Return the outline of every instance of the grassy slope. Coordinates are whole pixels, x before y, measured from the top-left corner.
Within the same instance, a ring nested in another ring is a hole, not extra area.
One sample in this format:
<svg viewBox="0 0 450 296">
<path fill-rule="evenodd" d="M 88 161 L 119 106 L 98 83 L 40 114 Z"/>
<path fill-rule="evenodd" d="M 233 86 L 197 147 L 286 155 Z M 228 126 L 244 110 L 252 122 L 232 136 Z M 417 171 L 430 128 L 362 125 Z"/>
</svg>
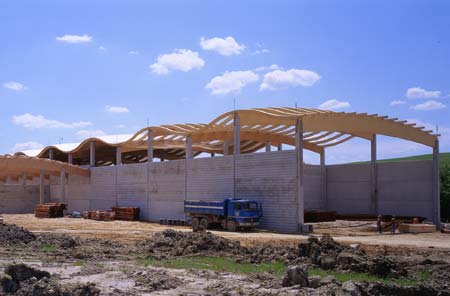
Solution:
<svg viewBox="0 0 450 296">
<path fill-rule="evenodd" d="M 432 155 L 431 154 L 427 154 L 425 155 L 420 155 L 407 157 L 401 158 L 396 158 L 388 159 L 378 160 L 378 162 L 383 162 L 402 161 L 422 160 L 430 160 L 432 159 Z M 446 152 L 448 153 L 440 153 L 440 164 L 441 166 L 448 165 L 450 166 L 450 153 Z"/>
</svg>

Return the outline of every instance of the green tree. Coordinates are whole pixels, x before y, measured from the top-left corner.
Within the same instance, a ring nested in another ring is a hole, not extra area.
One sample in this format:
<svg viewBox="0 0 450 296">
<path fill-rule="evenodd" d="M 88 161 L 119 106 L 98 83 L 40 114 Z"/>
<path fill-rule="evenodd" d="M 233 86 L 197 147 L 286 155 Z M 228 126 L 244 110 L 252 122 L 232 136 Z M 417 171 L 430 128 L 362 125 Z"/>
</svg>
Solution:
<svg viewBox="0 0 450 296">
<path fill-rule="evenodd" d="M 441 167 L 440 177 L 441 179 L 441 193 L 440 197 L 441 201 L 441 216 L 443 220 L 447 220 L 450 219 L 450 164 L 446 164 Z"/>
</svg>

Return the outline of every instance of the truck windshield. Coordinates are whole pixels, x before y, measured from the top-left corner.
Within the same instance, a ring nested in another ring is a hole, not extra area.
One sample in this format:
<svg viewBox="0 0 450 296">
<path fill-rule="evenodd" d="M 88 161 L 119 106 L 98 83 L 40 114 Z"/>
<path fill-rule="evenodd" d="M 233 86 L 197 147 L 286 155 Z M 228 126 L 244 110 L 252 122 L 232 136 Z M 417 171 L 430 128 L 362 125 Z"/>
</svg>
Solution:
<svg viewBox="0 0 450 296">
<path fill-rule="evenodd" d="M 242 203 L 240 204 L 242 212 L 243 211 L 256 211 L 258 209 L 257 204 L 258 203 L 252 202 L 248 203 Z"/>
</svg>

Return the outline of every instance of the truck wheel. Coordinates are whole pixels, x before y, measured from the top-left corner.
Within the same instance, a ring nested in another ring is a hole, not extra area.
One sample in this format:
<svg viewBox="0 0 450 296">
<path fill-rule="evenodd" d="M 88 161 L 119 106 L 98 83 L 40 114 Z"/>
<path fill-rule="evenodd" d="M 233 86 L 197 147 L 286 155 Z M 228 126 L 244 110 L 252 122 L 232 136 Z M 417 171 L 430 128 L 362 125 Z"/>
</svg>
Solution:
<svg viewBox="0 0 450 296">
<path fill-rule="evenodd" d="M 209 224 L 208 220 L 206 218 L 202 218 L 200 221 L 200 225 L 203 226 L 204 229 L 206 230 L 208 228 Z"/>
<path fill-rule="evenodd" d="M 192 221 L 192 228 L 194 232 L 198 231 L 199 226 L 200 222 L 199 224 L 199 219 L 197 218 L 193 218 Z"/>
<path fill-rule="evenodd" d="M 235 232 L 237 230 L 237 226 L 235 222 L 233 221 L 228 221 L 227 224 L 227 229 L 232 232 Z"/>
</svg>

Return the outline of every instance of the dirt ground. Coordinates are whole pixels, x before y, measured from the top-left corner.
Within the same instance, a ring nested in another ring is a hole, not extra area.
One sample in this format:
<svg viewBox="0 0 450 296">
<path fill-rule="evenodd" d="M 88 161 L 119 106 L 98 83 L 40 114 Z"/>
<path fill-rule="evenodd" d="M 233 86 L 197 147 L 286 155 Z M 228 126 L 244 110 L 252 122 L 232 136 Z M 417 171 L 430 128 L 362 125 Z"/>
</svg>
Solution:
<svg viewBox="0 0 450 296">
<path fill-rule="evenodd" d="M 435 233 L 415 235 L 409 234 L 375 234 L 373 223 L 365 221 L 340 221 L 314 224 L 315 232 L 311 235 L 282 234 L 265 231 L 238 233 L 217 230 L 209 232 L 193 232 L 189 227 L 167 226 L 145 222 L 110 221 L 106 222 L 72 218 L 39 219 L 29 215 L 3 215 L 5 224 L 0 224 L 0 295 L 38 295 L 42 296 L 133 295 L 221 295 L 226 296 L 237 295 L 331 295 L 373 296 L 377 295 L 450 296 L 450 235 Z M 252 272 L 238 272 L 234 268 L 245 268 L 257 268 Z M 264 266 L 279 267 L 278 272 L 263 270 Z M 213 260 L 204 262 L 200 268 L 195 260 Z M 174 265 L 159 265 L 171 259 Z"/>
<path fill-rule="evenodd" d="M 128 243 L 147 238 L 153 234 L 169 228 L 181 231 L 191 231 L 190 227 L 160 225 L 156 223 L 121 221 L 98 221 L 75 218 L 38 219 L 32 214 L 16 214 L 12 215 L 3 215 L 5 223 L 15 224 L 36 233 L 58 233 L 87 238 L 103 238 Z M 450 250 L 450 235 L 437 232 L 422 234 L 400 234 L 392 235 L 387 233 L 379 235 L 374 232 L 374 222 L 360 221 L 337 221 L 333 222 L 312 223 L 314 228 L 314 235 L 330 234 L 336 241 L 348 244 L 359 244 L 366 245 L 370 250 L 371 246 L 384 246 L 391 249 L 399 247 L 426 249 L 437 249 Z M 283 244 L 294 245 L 307 240 L 309 236 L 294 234 L 283 234 L 259 230 L 243 233 L 234 233 L 226 231 L 217 230 L 210 232 L 222 237 L 240 241 L 243 246 L 252 246 L 267 242 L 274 245 Z"/>
</svg>

